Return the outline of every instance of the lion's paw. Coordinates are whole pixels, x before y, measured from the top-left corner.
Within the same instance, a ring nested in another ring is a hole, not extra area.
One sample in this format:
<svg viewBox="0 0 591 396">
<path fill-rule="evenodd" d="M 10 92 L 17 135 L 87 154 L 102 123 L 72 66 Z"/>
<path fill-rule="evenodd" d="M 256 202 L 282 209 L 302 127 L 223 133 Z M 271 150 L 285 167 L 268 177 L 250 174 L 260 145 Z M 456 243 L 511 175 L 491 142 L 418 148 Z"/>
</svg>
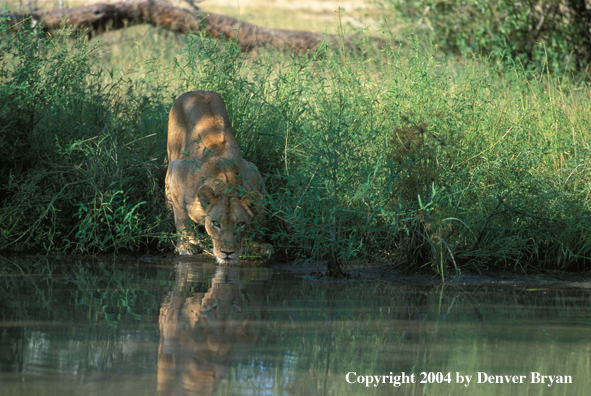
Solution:
<svg viewBox="0 0 591 396">
<path fill-rule="evenodd" d="M 274 252 L 274 246 L 268 243 L 261 243 L 263 244 L 259 244 L 258 247 L 259 252 L 263 255 L 269 256 L 273 254 Z"/>
<path fill-rule="evenodd" d="M 180 241 L 176 249 L 176 254 L 183 256 L 187 256 L 196 254 L 200 253 L 205 249 L 202 245 L 197 239 L 193 238 L 185 238 Z"/>
</svg>

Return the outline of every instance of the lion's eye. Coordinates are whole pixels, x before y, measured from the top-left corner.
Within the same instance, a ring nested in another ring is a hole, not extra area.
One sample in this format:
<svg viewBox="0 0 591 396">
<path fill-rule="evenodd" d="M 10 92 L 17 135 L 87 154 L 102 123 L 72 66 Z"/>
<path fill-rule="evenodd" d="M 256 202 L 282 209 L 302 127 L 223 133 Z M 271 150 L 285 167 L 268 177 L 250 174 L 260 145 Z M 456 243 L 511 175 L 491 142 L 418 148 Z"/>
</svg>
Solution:
<svg viewBox="0 0 591 396">
<path fill-rule="evenodd" d="M 212 220 L 212 223 L 213 227 L 218 228 L 220 228 L 220 223 L 214 220 Z"/>
<path fill-rule="evenodd" d="M 237 227 L 240 228 L 244 228 L 246 224 L 245 222 L 239 222 L 238 224 L 237 222 Z"/>
</svg>

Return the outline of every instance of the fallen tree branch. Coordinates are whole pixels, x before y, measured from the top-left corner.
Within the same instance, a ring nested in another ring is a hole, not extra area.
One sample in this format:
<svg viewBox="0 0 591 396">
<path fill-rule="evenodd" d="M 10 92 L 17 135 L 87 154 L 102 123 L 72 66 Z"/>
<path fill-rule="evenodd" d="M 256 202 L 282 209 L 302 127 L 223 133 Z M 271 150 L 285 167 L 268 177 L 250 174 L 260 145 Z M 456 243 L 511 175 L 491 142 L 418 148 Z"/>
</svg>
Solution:
<svg viewBox="0 0 591 396">
<path fill-rule="evenodd" d="M 304 52 L 318 48 L 323 40 L 328 44 L 335 45 L 342 42 L 340 36 L 301 31 L 277 29 L 266 29 L 232 17 L 204 12 L 195 6 L 193 12 L 158 0 L 131 0 L 113 4 L 99 3 L 88 6 L 51 10 L 36 11 L 31 14 L 16 13 L 0 14 L 0 18 L 9 18 L 9 23 L 15 25 L 29 17 L 36 25 L 41 23 L 45 31 L 57 30 L 66 25 L 75 27 L 79 31 L 88 30 L 91 35 L 99 34 L 107 30 L 121 29 L 133 25 L 145 23 L 176 32 L 187 33 L 205 30 L 213 37 L 224 39 L 236 39 L 242 51 L 249 51 L 260 48 L 292 49 Z M 351 49 L 360 50 L 360 38 L 355 36 L 345 36 L 345 45 Z M 377 37 L 368 37 L 367 41 L 381 48 L 385 46 L 385 40 Z"/>
</svg>

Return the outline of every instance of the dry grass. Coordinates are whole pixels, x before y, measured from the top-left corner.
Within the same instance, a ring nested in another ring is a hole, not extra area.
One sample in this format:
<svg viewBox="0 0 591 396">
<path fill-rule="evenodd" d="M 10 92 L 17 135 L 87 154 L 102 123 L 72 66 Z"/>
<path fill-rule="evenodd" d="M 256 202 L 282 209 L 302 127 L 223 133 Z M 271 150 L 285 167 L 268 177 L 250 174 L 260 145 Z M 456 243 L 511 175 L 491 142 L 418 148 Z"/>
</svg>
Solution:
<svg viewBox="0 0 591 396">
<path fill-rule="evenodd" d="M 198 5 L 203 11 L 231 16 L 266 28 L 299 30 L 319 32 L 337 33 L 339 28 L 339 8 L 342 25 L 352 28 L 362 28 L 369 26 L 370 30 L 375 33 L 378 29 L 377 25 L 368 15 L 376 15 L 377 11 L 373 5 L 367 4 L 362 0 L 343 0 L 339 1 L 331 0 L 301 1 L 279 0 L 207 0 L 201 1 L 197 0 Z M 60 4 L 59 0 L 15 0 L 4 2 L 11 11 L 21 10 L 58 8 Z M 121 0 L 90 0 L 86 1 L 64 0 L 60 3 L 64 7 L 72 7 L 102 2 L 113 3 Z M 168 2 L 184 8 L 191 9 L 189 3 L 183 0 L 172 0 Z"/>
</svg>

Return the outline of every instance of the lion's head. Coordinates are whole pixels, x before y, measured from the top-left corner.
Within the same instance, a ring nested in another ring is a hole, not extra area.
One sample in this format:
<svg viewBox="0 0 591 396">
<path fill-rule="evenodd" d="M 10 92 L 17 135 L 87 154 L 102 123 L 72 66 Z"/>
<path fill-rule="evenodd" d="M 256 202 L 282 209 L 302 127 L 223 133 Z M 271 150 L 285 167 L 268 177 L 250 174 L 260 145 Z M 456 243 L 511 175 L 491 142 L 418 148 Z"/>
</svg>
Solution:
<svg viewBox="0 0 591 396">
<path fill-rule="evenodd" d="M 219 264 L 236 265 L 243 250 L 242 242 L 245 236 L 249 234 L 253 220 L 256 215 L 256 208 L 262 200 L 262 194 L 255 191 L 250 192 L 241 197 L 234 194 L 227 194 L 223 192 L 215 193 L 210 186 L 202 185 L 197 192 L 198 198 L 206 214 L 204 223 L 207 234 L 213 238 L 213 252 Z"/>
</svg>

